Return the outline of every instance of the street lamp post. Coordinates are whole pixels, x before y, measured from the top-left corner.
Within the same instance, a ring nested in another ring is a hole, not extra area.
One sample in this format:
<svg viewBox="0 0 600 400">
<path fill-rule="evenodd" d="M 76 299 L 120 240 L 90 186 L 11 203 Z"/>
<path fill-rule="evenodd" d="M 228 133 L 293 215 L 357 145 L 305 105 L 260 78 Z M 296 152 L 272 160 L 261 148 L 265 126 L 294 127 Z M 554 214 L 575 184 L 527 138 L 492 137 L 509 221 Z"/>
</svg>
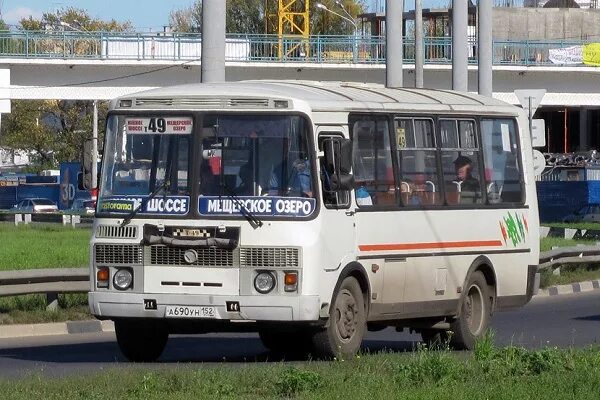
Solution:
<svg viewBox="0 0 600 400">
<path fill-rule="evenodd" d="M 322 3 L 316 3 L 316 7 L 325 11 L 333 14 L 352 24 L 354 28 L 353 41 L 353 58 L 354 62 L 357 62 L 358 54 L 357 40 L 358 30 L 358 25 L 353 21 L 352 17 L 344 7 L 340 1 L 336 1 L 335 3 L 342 8 L 342 10 L 349 16 L 347 17 L 330 9 Z"/>
</svg>

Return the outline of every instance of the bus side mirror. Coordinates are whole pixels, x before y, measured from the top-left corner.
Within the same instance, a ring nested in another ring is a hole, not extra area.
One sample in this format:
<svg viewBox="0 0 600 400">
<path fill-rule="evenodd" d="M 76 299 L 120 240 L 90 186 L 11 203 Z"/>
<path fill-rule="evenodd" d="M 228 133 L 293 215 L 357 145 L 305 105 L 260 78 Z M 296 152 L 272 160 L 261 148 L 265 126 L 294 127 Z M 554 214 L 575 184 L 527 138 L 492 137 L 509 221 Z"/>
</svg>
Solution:
<svg viewBox="0 0 600 400">
<path fill-rule="evenodd" d="M 84 189 L 89 190 L 93 189 L 95 186 L 93 180 L 93 173 L 92 171 L 94 166 L 93 147 L 93 140 L 86 140 L 84 143 L 83 159 L 82 166 L 82 185 Z"/>
<path fill-rule="evenodd" d="M 324 164 L 325 173 L 329 176 L 330 190 L 337 191 L 351 190 L 354 186 L 354 179 L 351 173 L 352 163 L 352 140 L 336 137 L 323 140 Z"/>
</svg>

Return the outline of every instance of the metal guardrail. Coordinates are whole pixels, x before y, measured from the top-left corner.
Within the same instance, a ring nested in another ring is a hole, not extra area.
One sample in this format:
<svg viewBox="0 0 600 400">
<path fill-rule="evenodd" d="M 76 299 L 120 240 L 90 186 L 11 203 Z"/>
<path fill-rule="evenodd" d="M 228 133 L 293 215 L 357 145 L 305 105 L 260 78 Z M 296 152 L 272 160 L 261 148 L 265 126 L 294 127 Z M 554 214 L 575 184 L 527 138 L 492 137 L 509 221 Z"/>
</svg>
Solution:
<svg viewBox="0 0 600 400">
<path fill-rule="evenodd" d="M 0 58 L 75 59 L 112 60 L 159 60 L 188 61 L 199 60 L 201 53 L 201 35 L 181 33 L 166 34 L 125 32 L 24 31 L 14 32 L 0 32 Z M 241 62 L 270 62 L 336 63 L 385 64 L 385 36 L 312 36 L 307 39 L 297 36 L 282 36 L 271 34 L 228 34 L 226 40 L 226 60 Z M 493 44 L 493 64 L 522 66 L 549 65 L 560 67 L 549 60 L 549 50 L 589 43 L 582 40 L 495 40 Z M 424 42 L 424 59 L 427 64 L 451 64 L 452 37 L 425 37 Z M 407 63 L 414 62 L 415 46 L 414 39 L 404 38 L 404 58 Z M 469 43 L 469 63 L 477 64 L 477 41 L 473 39 Z"/>
<path fill-rule="evenodd" d="M 63 268 L 59 269 L 40 269 L 28 270 L 0 271 L 0 296 L 7 296 L 42 293 L 79 293 L 89 291 L 90 286 L 89 279 L 89 268 Z"/>
<path fill-rule="evenodd" d="M 90 288 L 89 277 L 89 268 L 64 268 L 60 269 L 43 269 L 8 271 L 0 271 L 0 296 L 9 296 L 42 293 L 79 293 L 88 292 Z M 556 265 L 590 263 L 600 263 L 600 246 L 577 246 L 556 249 L 541 253 L 538 268 L 538 272 L 550 268 Z"/>
</svg>

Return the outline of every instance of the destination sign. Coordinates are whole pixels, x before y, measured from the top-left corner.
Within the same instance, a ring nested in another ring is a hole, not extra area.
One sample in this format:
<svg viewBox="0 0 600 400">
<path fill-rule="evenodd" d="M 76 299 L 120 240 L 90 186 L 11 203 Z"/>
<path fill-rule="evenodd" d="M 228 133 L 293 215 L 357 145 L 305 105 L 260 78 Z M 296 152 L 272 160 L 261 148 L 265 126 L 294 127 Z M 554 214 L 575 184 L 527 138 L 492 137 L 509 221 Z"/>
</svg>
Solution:
<svg viewBox="0 0 600 400">
<path fill-rule="evenodd" d="M 127 134 L 191 134 L 193 129 L 193 119 L 190 117 L 142 117 L 138 118 L 125 118 L 125 128 Z"/>
<path fill-rule="evenodd" d="M 114 197 L 101 199 L 99 208 L 100 212 L 129 213 L 138 207 L 141 202 L 143 202 L 142 209 L 138 210 L 140 214 L 180 215 L 184 215 L 188 213 L 190 200 L 189 196 L 179 196 L 155 197 L 149 200 L 145 197 Z"/>
<path fill-rule="evenodd" d="M 315 199 L 310 198 L 288 197 L 241 197 L 234 199 L 226 197 L 212 196 L 199 196 L 199 213 L 202 215 L 242 215 L 244 211 L 249 212 L 258 216 L 281 216 L 304 217 L 310 216 L 314 212 L 316 205 Z"/>
</svg>

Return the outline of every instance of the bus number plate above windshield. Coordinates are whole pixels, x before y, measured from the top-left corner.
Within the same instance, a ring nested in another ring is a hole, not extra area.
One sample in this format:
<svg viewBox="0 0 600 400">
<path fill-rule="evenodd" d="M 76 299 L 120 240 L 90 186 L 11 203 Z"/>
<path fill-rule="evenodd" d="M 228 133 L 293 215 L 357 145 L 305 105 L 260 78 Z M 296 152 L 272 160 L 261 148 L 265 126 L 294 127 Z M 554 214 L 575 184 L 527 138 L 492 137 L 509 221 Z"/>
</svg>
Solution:
<svg viewBox="0 0 600 400">
<path fill-rule="evenodd" d="M 192 117 L 150 117 L 148 118 L 126 118 L 125 122 L 126 134 L 192 134 L 193 122 Z"/>
</svg>

